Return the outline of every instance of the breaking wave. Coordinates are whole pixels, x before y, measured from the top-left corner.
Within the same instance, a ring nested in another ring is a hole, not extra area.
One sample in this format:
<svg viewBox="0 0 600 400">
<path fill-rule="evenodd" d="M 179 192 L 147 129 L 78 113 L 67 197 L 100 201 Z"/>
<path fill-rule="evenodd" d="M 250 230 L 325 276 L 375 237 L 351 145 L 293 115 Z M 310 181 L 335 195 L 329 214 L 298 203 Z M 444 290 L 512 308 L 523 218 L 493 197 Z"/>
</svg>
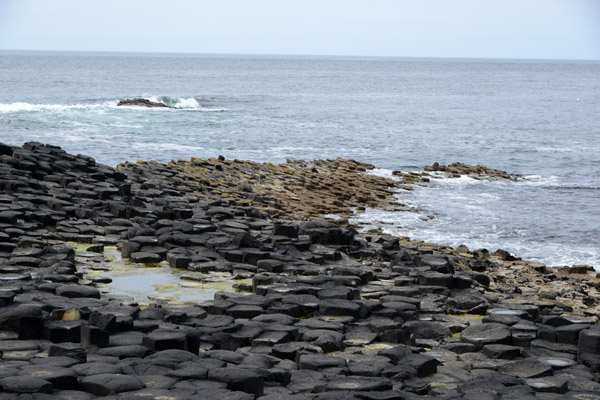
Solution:
<svg viewBox="0 0 600 400">
<path fill-rule="evenodd" d="M 28 112 L 57 112 L 59 113 L 72 111 L 87 112 L 105 112 L 117 107 L 119 99 L 105 101 L 88 103 L 66 104 L 39 104 L 24 102 L 5 103 L 0 105 L 0 113 L 5 114 L 9 113 Z M 209 112 L 221 112 L 228 111 L 228 108 L 218 107 L 208 107 L 201 105 L 194 97 L 185 98 L 181 98 L 165 96 L 151 96 L 147 99 L 154 102 L 159 102 L 172 107 L 183 110 L 193 110 Z M 120 108 L 145 110 L 147 108 L 139 107 L 118 107 Z M 171 110 L 169 109 L 151 109 L 154 110 Z"/>
</svg>

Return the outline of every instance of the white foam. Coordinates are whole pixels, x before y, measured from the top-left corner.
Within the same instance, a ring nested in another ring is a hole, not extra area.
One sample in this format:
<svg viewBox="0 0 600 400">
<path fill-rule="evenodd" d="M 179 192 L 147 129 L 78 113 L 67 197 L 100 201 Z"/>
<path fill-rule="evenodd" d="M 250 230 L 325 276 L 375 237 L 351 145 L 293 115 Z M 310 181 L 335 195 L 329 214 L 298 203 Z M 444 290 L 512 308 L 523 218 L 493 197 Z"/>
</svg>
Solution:
<svg viewBox="0 0 600 400">
<path fill-rule="evenodd" d="M 23 102 L 17 102 L 6 104 L 0 104 L 0 113 L 28 112 L 43 111 L 55 111 L 86 110 L 84 111 L 107 109 L 105 108 L 115 107 L 117 103 L 116 101 L 107 101 L 107 102 L 92 104 L 75 104 L 71 105 L 57 104 L 35 104 Z"/>
<path fill-rule="evenodd" d="M 204 148 L 197 146 L 183 145 L 175 143 L 155 143 L 133 142 L 132 147 L 139 149 L 148 149 L 168 151 L 177 151 L 181 152 L 198 151 L 204 150 Z"/>
<path fill-rule="evenodd" d="M 195 109 L 203 107 L 198 103 L 198 101 L 192 97 L 188 98 L 181 98 L 176 100 L 175 106 L 179 108 L 193 108 Z"/>
<path fill-rule="evenodd" d="M 80 111 L 100 113 L 104 113 L 108 110 L 116 108 L 119 100 L 112 100 L 99 103 L 81 104 L 38 104 L 23 102 L 5 103 L 0 105 L 0 113 L 33 112 L 57 112 Z M 181 110 L 191 110 L 209 112 L 221 112 L 228 111 L 228 108 L 218 107 L 203 107 L 194 97 L 184 98 L 171 98 L 167 96 L 149 96 L 148 100 L 165 104 Z M 163 111 L 172 109 L 162 108 L 150 108 L 134 106 L 120 106 L 119 109 L 142 110 L 156 110 Z"/>
<path fill-rule="evenodd" d="M 219 112 L 228 111 L 228 108 L 216 107 L 205 107 L 200 104 L 195 98 L 191 97 L 183 97 L 179 98 L 167 96 L 149 96 L 148 99 L 153 102 L 160 103 L 164 104 L 168 106 L 183 110 L 192 110 L 210 112 Z M 157 110 L 165 110 L 160 108 Z"/>
<path fill-rule="evenodd" d="M 395 180 L 399 179 L 393 175 L 393 171 L 389 169 L 381 168 L 373 168 L 375 169 L 367 170 L 366 174 L 374 176 L 386 178 Z"/>
</svg>

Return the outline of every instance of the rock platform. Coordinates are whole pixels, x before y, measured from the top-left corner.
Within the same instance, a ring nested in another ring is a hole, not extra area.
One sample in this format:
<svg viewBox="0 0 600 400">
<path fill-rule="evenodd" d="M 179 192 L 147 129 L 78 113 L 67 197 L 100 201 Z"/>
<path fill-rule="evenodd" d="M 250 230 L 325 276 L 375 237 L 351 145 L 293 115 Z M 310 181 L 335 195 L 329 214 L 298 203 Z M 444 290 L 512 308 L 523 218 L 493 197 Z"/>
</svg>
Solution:
<svg viewBox="0 0 600 400">
<path fill-rule="evenodd" d="M 600 399 L 600 365 L 599 282 L 584 265 L 561 270 L 522 260 L 502 250 L 455 248 L 372 233 L 360 233 L 343 222 L 359 207 L 389 205 L 396 201 L 391 188 L 400 183 L 363 173 L 373 166 L 343 159 L 307 163 L 296 161 L 278 165 L 219 159 L 180 161 L 164 164 L 151 162 L 125 163 L 117 169 L 98 164 L 91 157 L 69 154 L 58 147 L 31 142 L 19 147 L 0 145 L 0 399 L 194 399 L 414 399 L 428 396 L 449 399 Z M 165 302 L 141 306 L 131 298 L 103 293 L 102 284 L 89 275 L 68 242 L 87 243 L 89 253 L 102 254 L 105 246 L 117 246 L 124 257 L 142 263 L 168 262 L 171 267 L 251 279 L 236 292 L 218 291 L 210 302 L 177 304 Z M 427 174 L 406 174 L 405 184 L 426 182 Z M 336 213 L 339 223 L 318 218 Z"/>
</svg>

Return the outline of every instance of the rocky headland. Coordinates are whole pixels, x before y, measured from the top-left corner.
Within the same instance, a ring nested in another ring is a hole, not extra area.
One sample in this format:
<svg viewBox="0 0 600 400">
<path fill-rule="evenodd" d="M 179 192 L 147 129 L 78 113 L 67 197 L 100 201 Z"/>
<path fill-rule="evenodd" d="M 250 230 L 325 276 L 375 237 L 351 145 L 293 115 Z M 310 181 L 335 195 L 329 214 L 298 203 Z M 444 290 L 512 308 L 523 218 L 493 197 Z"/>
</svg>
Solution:
<svg viewBox="0 0 600 400">
<path fill-rule="evenodd" d="M 130 399 L 410 399 L 428 396 L 449 399 L 600 399 L 600 284 L 589 266 L 553 268 L 521 259 L 502 250 L 456 248 L 357 230 L 347 220 L 366 207 L 386 207 L 413 212 L 397 201 L 394 188 L 428 183 L 430 171 L 473 175 L 483 179 L 519 179 L 512 175 L 478 166 L 433 166 L 422 173 L 395 172 L 395 180 L 367 174 L 373 166 L 351 160 L 291 161 L 280 165 L 223 159 L 125 163 L 113 168 L 96 163 L 90 156 L 68 154 L 57 146 L 29 143 L 19 147 L 0 145 L 0 399 L 87 399 L 91 398 Z M 209 281 L 218 277 L 236 281 L 236 290 L 215 292 L 213 300 L 180 304 L 175 301 L 141 302 L 126 296 L 111 294 L 93 270 L 111 268 L 105 251 L 115 247 L 125 259 L 140 266 L 163 264 L 188 271 L 188 279 Z"/>
</svg>

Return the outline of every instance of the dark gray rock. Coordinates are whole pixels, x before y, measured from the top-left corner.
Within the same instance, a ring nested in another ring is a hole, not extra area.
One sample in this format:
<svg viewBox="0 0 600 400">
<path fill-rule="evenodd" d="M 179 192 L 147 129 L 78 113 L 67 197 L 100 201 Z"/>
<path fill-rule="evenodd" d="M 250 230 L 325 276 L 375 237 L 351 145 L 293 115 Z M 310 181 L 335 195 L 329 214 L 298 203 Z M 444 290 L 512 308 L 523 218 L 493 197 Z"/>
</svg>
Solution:
<svg viewBox="0 0 600 400">
<path fill-rule="evenodd" d="M 422 272 L 417 274 L 416 278 L 419 285 L 428 286 L 436 286 L 448 288 L 453 288 L 453 274 L 434 272 L 428 271 L 426 272 Z"/>
<path fill-rule="evenodd" d="M 69 368 L 66 368 L 54 366 L 27 366 L 22 368 L 21 373 L 24 375 L 40 378 L 51 383 L 54 388 L 62 390 L 76 390 L 79 386 L 76 373 Z"/>
<path fill-rule="evenodd" d="M 173 331 L 154 331 L 143 337 L 142 344 L 147 347 L 153 352 L 171 349 L 176 349 L 185 350 L 186 348 L 187 337 L 186 333 Z"/>
<path fill-rule="evenodd" d="M 74 371 L 77 375 L 84 376 L 106 374 L 118 374 L 122 373 L 121 367 L 113 364 L 102 362 L 90 362 L 88 363 L 83 363 L 72 366 L 70 369 Z"/>
<path fill-rule="evenodd" d="M 11 393 L 52 393 L 53 387 L 51 383 L 43 379 L 32 376 L 8 376 L 0 379 L 0 386 L 4 392 Z"/>
<path fill-rule="evenodd" d="M 527 379 L 524 381 L 526 385 L 530 386 L 533 390 L 537 392 L 554 393 L 563 394 L 568 391 L 568 381 L 565 379 L 550 376 L 546 377 L 531 379 Z"/>
<path fill-rule="evenodd" d="M 131 99 L 120 100 L 117 104 L 117 106 L 133 106 L 137 107 L 158 108 L 176 108 L 167 105 L 163 103 L 155 102 L 142 98 L 135 98 Z"/>
<path fill-rule="evenodd" d="M 99 290 L 95 288 L 87 286 L 73 284 L 71 285 L 65 285 L 59 286 L 56 290 L 57 295 L 66 297 L 71 298 L 95 298 L 100 299 L 101 296 Z"/>
<path fill-rule="evenodd" d="M 55 344 L 51 345 L 47 352 L 49 357 L 57 356 L 61 356 L 70 357 L 75 359 L 81 362 L 87 362 L 87 352 L 80 344 L 65 342 L 66 343 Z"/>
<path fill-rule="evenodd" d="M 258 397 L 263 395 L 264 387 L 264 381 L 261 375 L 253 371 L 247 369 L 233 368 L 218 368 L 209 370 L 208 375 L 208 379 L 213 380 L 227 384 L 227 389 L 234 391 L 240 391 L 251 394 Z"/>
<path fill-rule="evenodd" d="M 0 329 L 11 331 L 18 333 L 21 339 L 39 339 L 40 337 L 42 321 L 42 307 L 38 305 L 22 304 L 13 304 L 0 309 Z"/>
<path fill-rule="evenodd" d="M 578 360 L 581 361 L 583 355 L 595 354 L 600 355 L 600 329 L 588 329 L 579 331 L 578 350 Z"/>
<path fill-rule="evenodd" d="M 527 359 L 523 360 L 513 361 L 499 367 L 499 372 L 511 376 L 519 378 L 539 378 L 552 375 L 552 367 L 546 363 L 533 359 Z"/>
<path fill-rule="evenodd" d="M 139 345 L 127 345 L 123 346 L 108 347 L 97 350 L 99 355 L 117 357 L 121 359 L 132 357 L 144 357 L 151 352 L 149 348 L 145 346 Z"/>
<path fill-rule="evenodd" d="M 92 375 L 81 378 L 81 387 L 87 392 L 96 396 L 106 396 L 110 394 L 116 394 L 136 390 L 144 388 L 142 381 L 135 377 L 131 376 L 115 374 L 101 374 L 97 375 Z"/>
<path fill-rule="evenodd" d="M 356 318 L 361 318 L 361 305 L 355 302 L 349 300 L 333 299 L 329 299 L 327 300 L 321 300 L 319 307 L 319 311 L 321 315 L 334 316 L 350 316 Z"/>
<path fill-rule="evenodd" d="M 407 321 L 403 326 L 403 328 L 412 334 L 415 338 L 420 339 L 441 339 L 452 336 L 450 329 L 441 323 L 428 321 Z"/>
<path fill-rule="evenodd" d="M 499 344 L 491 344 L 483 346 L 482 351 L 485 355 L 492 359 L 500 359 L 513 360 L 521 355 L 521 347 Z"/>
<path fill-rule="evenodd" d="M 392 389 L 392 385 L 390 381 L 384 378 L 347 376 L 349 377 L 336 377 L 328 381 L 327 386 L 327 390 L 335 391 L 338 390 L 365 391 L 383 391 Z"/>
<path fill-rule="evenodd" d="M 81 329 L 82 321 L 44 321 L 42 329 L 42 338 L 49 340 L 55 343 L 70 342 L 80 343 L 81 337 Z"/>
<path fill-rule="evenodd" d="M 467 328 L 462 332 L 461 337 L 462 341 L 473 344 L 479 348 L 489 344 L 511 344 L 512 338 L 511 332 L 505 325 L 494 323 L 488 323 L 484 324 L 476 325 Z"/>
<path fill-rule="evenodd" d="M 304 354 L 299 357 L 299 365 L 300 369 L 313 370 L 320 370 L 328 368 L 342 367 L 346 367 L 346 362 L 343 358 L 337 357 L 318 354 Z"/>
<path fill-rule="evenodd" d="M 130 257 L 130 261 L 137 263 L 158 263 L 162 261 L 162 257 L 158 254 L 146 251 L 136 251 L 138 252 L 133 252 Z"/>
</svg>

